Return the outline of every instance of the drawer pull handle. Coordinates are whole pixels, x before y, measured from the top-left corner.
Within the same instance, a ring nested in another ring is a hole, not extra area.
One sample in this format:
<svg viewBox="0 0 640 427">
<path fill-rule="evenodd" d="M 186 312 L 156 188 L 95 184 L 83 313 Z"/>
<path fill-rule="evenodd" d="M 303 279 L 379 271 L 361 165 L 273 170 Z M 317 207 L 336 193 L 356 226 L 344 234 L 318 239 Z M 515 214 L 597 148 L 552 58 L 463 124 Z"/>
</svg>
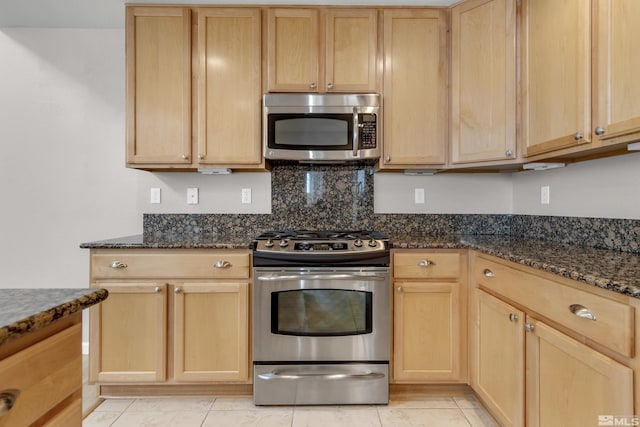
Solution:
<svg viewBox="0 0 640 427">
<path fill-rule="evenodd" d="M 435 265 L 435 263 L 433 261 L 429 260 L 421 260 L 418 262 L 418 266 L 421 267 L 427 267 L 431 265 Z"/>
<path fill-rule="evenodd" d="M 596 321 L 596 316 L 586 307 L 579 304 L 573 304 L 569 306 L 569 310 L 575 315 L 581 318 L 587 319 L 589 320 Z"/>
<path fill-rule="evenodd" d="M 232 267 L 232 265 L 230 262 L 226 261 L 218 261 L 214 264 L 214 268 L 221 268 L 226 269 Z"/>
<path fill-rule="evenodd" d="M 509 316 L 509 320 L 512 322 L 517 322 L 518 318 L 518 315 L 514 314 L 515 313 L 510 313 Z"/>
<path fill-rule="evenodd" d="M 9 390 L 5 390 L 0 392 L 0 416 L 10 411 L 14 405 L 16 400 L 20 394 L 19 390 L 11 389 Z"/>
<path fill-rule="evenodd" d="M 110 265 L 111 268 L 116 269 L 123 269 L 128 267 L 128 265 L 120 261 L 116 261 L 113 261 Z"/>
<path fill-rule="evenodd" d="M 484 269 L 483 274 L 487 277 L 493 277 L 496 275 L 489 269 Z"/>
</svg>

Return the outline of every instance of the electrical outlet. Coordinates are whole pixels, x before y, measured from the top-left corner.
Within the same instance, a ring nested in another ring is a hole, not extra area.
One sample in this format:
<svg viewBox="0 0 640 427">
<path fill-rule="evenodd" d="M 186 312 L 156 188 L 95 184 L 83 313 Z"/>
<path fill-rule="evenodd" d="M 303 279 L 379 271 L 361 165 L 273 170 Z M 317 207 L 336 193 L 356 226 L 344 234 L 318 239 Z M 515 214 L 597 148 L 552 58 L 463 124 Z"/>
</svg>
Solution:
<svg viewBox="0 0 640 427">
<path fill-rule="evenodd" d="M 425 199 L 424 188 L 415 188 L 414 191 L 414 203 L 417 204 L 423 204 L 425 203 Z"/>
<path fill-rule="evenodd" d="M 550 203 L 550 187 L 548 186 L 543 186 L 542 185 L 540 194 L 541 196 L 541 204 L 545 205 L 549 205 Z"/>
<path fill-rule="evenodd" d="M 251 192 L 251 188 L 243 188 L 241 191 L 241 200 L 243 204 L 251 204 L 251 200 L 252 196 Z"/>
<path fill-rule="evenodd" d="M 160 204 L 161 202 L 161 189 L 159 188 L 151 188 L 150 191 L 150 203 L 153 204 Z"/>
<path fill-rule="evenodd" d="M 188 188 L 187 191 L 187 204 L 198 204 L 199 202 L 198 192 L 198 188 Z"/>
</svg>

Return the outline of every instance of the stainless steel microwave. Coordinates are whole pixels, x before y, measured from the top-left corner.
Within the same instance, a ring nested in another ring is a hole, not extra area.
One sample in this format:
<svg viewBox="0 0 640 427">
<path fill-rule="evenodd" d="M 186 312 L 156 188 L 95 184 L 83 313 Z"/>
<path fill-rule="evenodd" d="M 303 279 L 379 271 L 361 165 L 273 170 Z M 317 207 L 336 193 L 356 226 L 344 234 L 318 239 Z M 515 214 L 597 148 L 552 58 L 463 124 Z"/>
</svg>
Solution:
<svg viewBox="0 0 640 427">
<path fill-rule="evenodd" d="M 264 157 L 268 159 L 293 160 L 315 162 L 340 162 L 380 158 L 379 121 L 379 94 L 265 94 L 263 98 L 263 137 Z"/>
</svg>

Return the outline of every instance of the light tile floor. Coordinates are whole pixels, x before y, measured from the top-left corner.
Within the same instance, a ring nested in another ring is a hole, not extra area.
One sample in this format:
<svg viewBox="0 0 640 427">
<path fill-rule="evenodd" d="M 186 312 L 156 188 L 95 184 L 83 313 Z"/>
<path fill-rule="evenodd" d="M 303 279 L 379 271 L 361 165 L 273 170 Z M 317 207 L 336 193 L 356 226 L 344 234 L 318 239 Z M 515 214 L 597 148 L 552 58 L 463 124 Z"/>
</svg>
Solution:
<svg viewBox="0 0 640 427">
<path fill-rule="evenodd" d="M 251 397 L 183 398 L 107 399 L 85 418 L 82 427 L 138 427 L 142 426 L 165 427 L 242 427 L 249 426 L 272 427 L 413 427 L 422 426 L 445 427 L 487 427 L 496 425 L 473 395 L 459 397 L 393 397 L 389 405 L 335 406 L 255 407 Z"/>
</svg>

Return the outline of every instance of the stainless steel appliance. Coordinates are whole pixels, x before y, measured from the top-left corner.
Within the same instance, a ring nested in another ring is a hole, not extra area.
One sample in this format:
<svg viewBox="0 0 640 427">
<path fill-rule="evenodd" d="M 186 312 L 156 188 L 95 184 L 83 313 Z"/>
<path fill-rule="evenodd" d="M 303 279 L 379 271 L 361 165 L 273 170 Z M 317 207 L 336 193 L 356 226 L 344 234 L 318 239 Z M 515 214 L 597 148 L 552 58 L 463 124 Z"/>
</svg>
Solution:
<svg viewBox="0 0 640 427">
<path fill-rule="evenodd" d="M 368 159 L 376 159 L 380 157 L 379 122 L 379 94 L 265 94 L 263 98 L 263 141 L 265 158 L 272 159 L 293 160 L 315 162 L 341 162 Z"/>
<path fill-rule="evenodd" d="M 321 232 L 296 231 L 265 233 L 254 242 L 253 317 L 254 401 L 256 405 L 322 404 L 375 404 L 388 403 L 390 335 L 389 244 L 385 235 L 369 232 Z"/>
</svg>

